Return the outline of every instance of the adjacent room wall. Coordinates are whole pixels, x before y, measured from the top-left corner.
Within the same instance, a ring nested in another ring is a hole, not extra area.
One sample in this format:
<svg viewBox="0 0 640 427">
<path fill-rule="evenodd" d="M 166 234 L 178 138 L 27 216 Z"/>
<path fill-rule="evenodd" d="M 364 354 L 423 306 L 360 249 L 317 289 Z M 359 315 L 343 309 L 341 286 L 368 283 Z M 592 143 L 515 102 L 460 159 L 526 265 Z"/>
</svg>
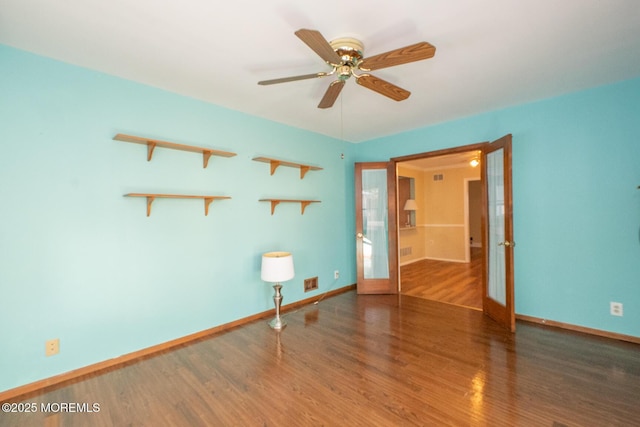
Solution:
<svg viewBox="0 0 640 427">
<path fill-rule="evenodd" d="M 297 275 L 283 286 L 284 305 L 355 283 L 353 209 L 352 146 L 331 138 L 263 120 L 192 99 L 12 49 L 0 45 L 0 145 L 0 205 L 2 209 L 0 229 L 0 391 L 6 390 L 217 326 L 273 308 L 273 287 L 260 279 L 261 253 L 275 250 L 292 251 Z M 126 133 L 236 152 L 235 158 L 210 158 L 208 169 L 203 168 L 201 154 L 156 148 L 151 162 L 146 161 L 146 146 L 113 141 L 115 133 Z M 214 201 L 206 217 L 202 200 L 155 200 L 150 218 L 146 216 L 146 200 L 122 197 L 131 192 L 206 194 L 230 196 L 230 200 Z M 297 169 L 281 167 L 270 177 L 268 164 L 251 161 L 254 156 L 270 156 L 317 165 L 325 169 L 308 173 L 302 181 Z M 318 199 L 301 216 L 299 204 L 280 204 L 272 217 L 269 204 L 257 200 L 270 197 Z M 45 358 L 44 342 L 59 337 L 61 354 Z M 303 293 L 303 279 L 319 276 L 319 291 Z M 340 270 L 340 279 L 333 280 L 333 270 Z M 316 114 L 314 105 L 308 114 Z"/>
<path fill-rule="evenodd" d="M 397 175 L 413 178 L 415 199 L 419 208 L 415 213 L 416 227 L 403 227 L 403 219 L 405 223 L 407 220 L 403 218 L 399 218 L 400 223 L 399 240 L 400 255 L 399 260 L 400 265 L 402 265 L 424 259 L 425 255 L 425 242 L 426 242 L 424 222 L 424 174 L 421 170 L 399 164 L 398 167 Z"/>
<path fill-rule="evenodd" d="M 398 166 L 398 176 L 413 177 L 416 184 L 416 198 L 419 208 L 416 212 L 417 222 L 415 228 L 403 228 L 401 222 L 399 243 L 400 247 L 400 264 L 404 265 L 424 259 L 428 259 L 458 262 L 468 262 L 465 242 L 467 238 L 465 234 L 465 192 L 466 180 L 480 178 L 480 169 L 467 166 L 450 166 L 445 168 L 424 170 L 414 168 L 400 162 Z M 404 254 L 403 248 L 411 248 L 411 254 Z M 440 175 L 444 179 L 435 181 L 433 175 Z M 478 241 L 480 241 L 480 234 L 476 234 Z"/>
<path fill-rule="evenodd" d="M 515 293 L 516 313 L 591 328 L 638 337 L 640 333 L 640 180 L 640 101 L 640 78 L 611 85 L 381 138 L 360 144 L 356 161 L 373 161 L 493 140 L 511 132 L 513 136 L 513 171 L 515 255 Z M 610 316 L 610 301 L 623 302 L 624 317 Z"/>
<path fill-rule="evenodd" d="M 467 181 L 468 191 L 469 227 L 470 246 L 476 248 L 482 248 L 482 229 L 481 225 L 482 211 L 482 182 L 479 180 L 471 180 Z"/>
<path fill-rule="evenodd" d="M 480 170 L 469 166 L 424 171 L 424 204 L 422 208 L 425 213 L 425 258 L 457 262 L 465 262 L 467 257 L 465 227 L 466 223 L 465 212 L 465 193 L 466 179 L 474 179 L 479 178 Z M 442 180 L 434 180 L 433 175 L 440 175 Z"/>
</svg>

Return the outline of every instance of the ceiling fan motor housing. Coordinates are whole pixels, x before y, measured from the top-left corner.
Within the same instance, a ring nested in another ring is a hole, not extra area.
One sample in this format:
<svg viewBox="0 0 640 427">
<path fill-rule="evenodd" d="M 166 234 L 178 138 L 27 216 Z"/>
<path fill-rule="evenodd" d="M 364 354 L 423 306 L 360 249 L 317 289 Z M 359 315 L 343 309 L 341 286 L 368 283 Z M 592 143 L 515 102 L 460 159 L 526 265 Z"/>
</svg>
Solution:
<svg viewBox="0 0 640 427">
<path fill-rule="evenodd" d="M 340 57 L 343 63 L 341 64 L 331 64 L 334 65 L 348 65 L 352 67 L 356 66 L 363 59 L 364 46 L 362 42 L 354 38 L 344 37 L 346 38 L 340 38 L 333 40 L 329 43 L 334 50 Z"/>
</svg>

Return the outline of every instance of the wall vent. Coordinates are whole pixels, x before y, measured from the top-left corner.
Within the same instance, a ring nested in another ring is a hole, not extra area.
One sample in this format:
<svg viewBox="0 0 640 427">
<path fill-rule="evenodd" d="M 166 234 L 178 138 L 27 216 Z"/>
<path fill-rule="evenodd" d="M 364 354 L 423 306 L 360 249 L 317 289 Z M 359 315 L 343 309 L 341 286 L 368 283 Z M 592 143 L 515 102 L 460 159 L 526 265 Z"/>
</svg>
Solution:
<svg viewBox="0 0 640 427">
<path fill-rule="evenodd" d="M 400 255 L 401 257 L 411 255 L 412 253 L 412 247 L 406 247 L 400 249 Z"/>
<path fill-rule="evenodd" d="M 316 276 L 317 277 L 309 278 L 304 280 L 304 292 L 307 292 L 313 290 L 318 289 L 318 277 Z"/>
<path fill-rule="evenodd" d="M 444 175 L 442 174 L 434 174 L 433 177 L 433 181 L 443 181 L 444 179 Z"/>
</svg>

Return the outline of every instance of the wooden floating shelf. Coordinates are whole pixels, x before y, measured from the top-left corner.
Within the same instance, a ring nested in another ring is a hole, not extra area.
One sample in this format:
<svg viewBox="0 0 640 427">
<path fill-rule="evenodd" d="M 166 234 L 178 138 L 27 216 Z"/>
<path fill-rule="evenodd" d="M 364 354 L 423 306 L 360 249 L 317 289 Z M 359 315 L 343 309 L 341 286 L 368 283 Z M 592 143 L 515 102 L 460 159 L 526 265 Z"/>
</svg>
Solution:
<svg viewBox="0 0 640 427">
<path fill-rule="evenodd" d="M 137 193 L 130 193 L 123 195 L 126 197 L 145 197 L 147 202 L 147 216 L 150 216 L 151 212 L 151 208 L 153 201 L 157 198 L 189 199 L 203 199 L 204 201 L 205 216 L 207 216 L 209 212 L 209 206 L 214 200 L 229 199 L 231 198 L 228 196 L 212 196 L 204 195 L 206 196 L 196 195 L 187 195 L 165 194 Z"/>
<path fill-rule="evenodd" d="M 317 200 L 303 200 L 281 199 L 260 199 L 259 201 L 267 202 L 271 202 L 271 215 L 273 215 L 276 206 L 280 203 L 301 203 L 301 214 L 303 214 L 307 206 L 312 203 L 321 203 Z"/>
<path fill-rule="evenodd" d="M 251 160 L 267 163 L 271 164 L 270 165 L 270 174 L 273 175 L 276 169 L 280 166 L 284 166 L 296 168 L 300 168 L 300 178 L 303 179 L 307 172 L 311 170 L 315 171 L 318 170 L 323 170 L 320 167 L 297 163 L 280 160 L 271 158 L 263 157 L 256 157 Z"/>
<path fill-rule="evenodd" d="M 210 156 L 229 157 L 237 156 L 235 153 L 217 150 L 197 146 L 187 145 L 164 141 L 122 134 L 118 134 L 112 139 L 119 141 L 141 144 L 147 146 L 147 161 L 151 161 L 155 147 L 159 147 L 191 152 L 202 153 L 203 157 L 203 168 L 207 168 Z"/>
</svg>

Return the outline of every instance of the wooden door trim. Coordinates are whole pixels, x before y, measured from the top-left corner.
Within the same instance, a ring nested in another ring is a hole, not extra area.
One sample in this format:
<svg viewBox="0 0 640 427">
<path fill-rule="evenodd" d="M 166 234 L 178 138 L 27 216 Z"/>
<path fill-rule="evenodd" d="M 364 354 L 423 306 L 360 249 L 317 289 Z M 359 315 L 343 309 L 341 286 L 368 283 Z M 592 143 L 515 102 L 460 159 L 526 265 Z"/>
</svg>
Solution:
<svg viewBox="0 0 640 427">
<path fill-rule="evenodd" d="M 363 169 L 363 165 L 378 169 L 386 169 L 387 173 L 387 185 L 388 231 L 388 255 L 389 279 L 367 279 L 367 289 L 363 292 L 361 286 L 357 286 L 357 293 L 376 294 L 397 294 L 399 290 L 398 275 L 398 232 L 397 225 L 396 166 L 394 162 L 389 162 L 356 162 L 354 168 L 355 190 L 356 234 L 362 232 L 362 217 L 358 208 L 361 204 L 362 185 L 360 178 Z M 357 260 L 362 259 L 363 253 L 362 239 L 356 239 L 356 252 Z M 358 285 L 362 284 L 364 280 L 362 269 L 357 268 L 357 281 Z"/>
<path fill-rule="evenodd" d="M 388 231 L 389 253 L 389 276 L 390 284 L 393 288 L 394 294 L 399 294 L 399 281 L 398 234 L 399 232 L 397 214 L 398 216 L 397 195 L 397 171 L 395 162 L 391 161 L 387 163 L 387 175 L 388 179 L 387 183 L 388 201 L 388 215 L 389 227 Z"/>
<path fill-rule="evenodd" d="M 514 274 L 513 267 L 514 263 L 513 254 L 514 249 L 513 244 L 505 249 L 505 279 L 507 284 L 504 307 L 488 297 L 489 232 L 488 228 L 489 220 L 487 216 L 488 210 L 488 181 L 486 176 L 487 154 L 503 148 L 505 170 L 503 178 L 504 182 L 505 206 L 505 241 L 514 242 L 513 233 L 512 167 L 511 150 L 512 135 L 508 134 L 490 143 L 486 143 L 482 150 L 482 166 L 481 175 L 483 184 L 482 199 L 482 216 L 483 262 L 482 274 L 483 278 L 483 309 L 484 313 L 511 331 L 515 332 Z"/>
<path fill-rule="evenodd" d="M 437 157 L 445 155 L 449 155 L 454 154 L 471 151 L 480 151 L 490 142 L 483 142 L 477 143 L 461 146 L 443 149 L 398 157 L 390 158 L 391 162 L 402 162 L 433 157 Z"/>
</svg>

